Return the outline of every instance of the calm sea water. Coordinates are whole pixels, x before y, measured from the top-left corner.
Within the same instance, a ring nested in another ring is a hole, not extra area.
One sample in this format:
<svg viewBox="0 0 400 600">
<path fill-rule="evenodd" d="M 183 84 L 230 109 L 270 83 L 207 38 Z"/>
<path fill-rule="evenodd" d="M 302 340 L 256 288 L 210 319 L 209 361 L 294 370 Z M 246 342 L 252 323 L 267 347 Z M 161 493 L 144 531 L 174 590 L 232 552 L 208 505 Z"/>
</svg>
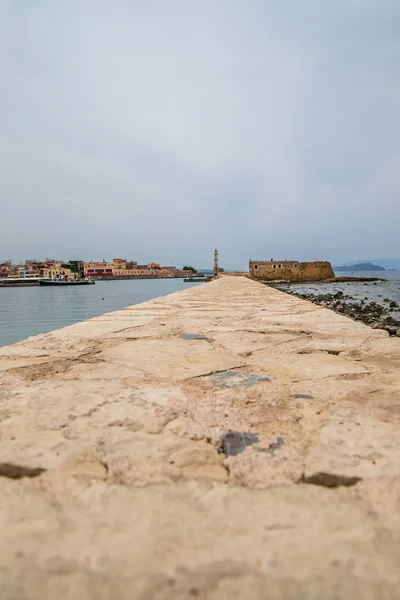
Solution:
<svg viewBox="0 0 400 600">
<path fill-rule="evenodd" d="M 155 280 L 98 281 L 95 285 L 83 286 L 71 286 L 63 288 L 34 286 L 30 287 L 0 288 L 0 346 L 12 344 L 34 335 L 45 333 L 109 312 L 120 309 L 197 285 L 204 285 L 185 283 L 180 279 Z"/>
<path fill-rule="evenodd" d="M 347 272 L 336 272 L 337 277 L 345 276 L 380 278 L 387 280 L 382 282 L 341 282 L 329 283 L 319 282 L 299 284 L 282 284 L 277 286 L 279 289 L 301 293 L 310 293 L 319 294 L 334 293 L 340 291 L 358 301 L 364 300 L 373 301 L 386 307 L 384 300 L 386 298 L 393 300 L 400 304 L 400 271 L 383 271 L 381 272 L 357 272 L 353 273 Z"/>
</svg>

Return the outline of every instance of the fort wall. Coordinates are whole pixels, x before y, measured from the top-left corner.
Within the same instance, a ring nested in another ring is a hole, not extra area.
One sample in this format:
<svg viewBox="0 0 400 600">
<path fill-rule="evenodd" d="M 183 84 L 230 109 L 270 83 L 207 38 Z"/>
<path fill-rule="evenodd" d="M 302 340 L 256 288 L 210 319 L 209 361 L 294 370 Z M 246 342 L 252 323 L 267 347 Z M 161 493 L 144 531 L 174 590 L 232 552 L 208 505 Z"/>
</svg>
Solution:
<svg viewBox="0 0 400 600">
<path fill-rule="evenodd" d="M 275 280 L 306 281 L 310 280 L 317 281 L 334 278 L 334 273 L 330 262 L 326 261 L 300 262 L 296 261 L 249 261 L 249 272 L 251 277 L 258 280 L 270 281 Z"/>
</svg>

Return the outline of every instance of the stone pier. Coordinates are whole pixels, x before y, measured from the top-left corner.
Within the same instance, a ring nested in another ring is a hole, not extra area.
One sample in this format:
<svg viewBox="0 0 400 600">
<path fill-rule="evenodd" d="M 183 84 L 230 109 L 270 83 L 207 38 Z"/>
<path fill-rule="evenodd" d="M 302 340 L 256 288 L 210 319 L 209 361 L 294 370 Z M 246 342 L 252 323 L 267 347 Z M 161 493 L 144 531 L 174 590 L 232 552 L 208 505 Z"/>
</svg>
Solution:
<svg viewBox="0 0 400 600">
<path fill-rule="evenodd" d="M 273 600 L 324 599 L 397 600 L 400 593 L 400 340 L 312 304 L 242 277 L 227 277 L 0 349 L 0 599 L 5 600 L 183 600 L 197 598 L 212 600 Z"/>
</svg>

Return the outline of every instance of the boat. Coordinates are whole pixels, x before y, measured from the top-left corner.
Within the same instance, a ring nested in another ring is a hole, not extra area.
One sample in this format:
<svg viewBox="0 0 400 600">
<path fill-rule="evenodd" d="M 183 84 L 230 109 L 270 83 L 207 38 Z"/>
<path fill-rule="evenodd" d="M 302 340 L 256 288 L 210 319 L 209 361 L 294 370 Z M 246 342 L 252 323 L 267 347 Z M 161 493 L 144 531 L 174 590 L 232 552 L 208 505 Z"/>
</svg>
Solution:
<svg viewBox="0 0 400 600">
<path fill-rule="evenodd" d="M 207 282 L 211 281 L 212 277 L 206 276 L 208 275 L 194 275 L 183 279 L 184 282 Z"/>
<path fill-rule="evenodd" d="M 37 278 L 4 278 L 0 280 L 0 287 L 13 287 L 34 286 L 38 286 L 41 281 Z"/>
<path fill-rule="evenodd" d="M 95 281 L 88 279 L 74 279 L 70 280 L 54 279 L 43 279 L 39 281 L 41 286 L 58 286 L 60 287 L 74 285 L 94 285 Z"/>
</svg>

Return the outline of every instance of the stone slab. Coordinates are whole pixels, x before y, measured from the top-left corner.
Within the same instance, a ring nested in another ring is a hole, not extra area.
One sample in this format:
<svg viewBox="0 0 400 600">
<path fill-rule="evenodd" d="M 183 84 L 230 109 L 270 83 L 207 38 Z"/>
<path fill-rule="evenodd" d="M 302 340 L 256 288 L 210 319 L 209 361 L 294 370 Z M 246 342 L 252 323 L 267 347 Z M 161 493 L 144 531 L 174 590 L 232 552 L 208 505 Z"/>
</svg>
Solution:
<svg viewBox="0 0 400 600">
<path fill-rule="evenodd" d="M 173 380 L 183 380 L 241 366 L 245 363 L 237 357 L 226 352 L 217 351 L 205 340 L 179 339 L 143 340 L 138 340 L 134 343 L 129 342 L 121 343 L 117 346 L 105 350 L 98 355 L 98 359 L 128 365 L 133 365 L 144 372 L 163 378 L 169 378 Z"/>
</svg>

